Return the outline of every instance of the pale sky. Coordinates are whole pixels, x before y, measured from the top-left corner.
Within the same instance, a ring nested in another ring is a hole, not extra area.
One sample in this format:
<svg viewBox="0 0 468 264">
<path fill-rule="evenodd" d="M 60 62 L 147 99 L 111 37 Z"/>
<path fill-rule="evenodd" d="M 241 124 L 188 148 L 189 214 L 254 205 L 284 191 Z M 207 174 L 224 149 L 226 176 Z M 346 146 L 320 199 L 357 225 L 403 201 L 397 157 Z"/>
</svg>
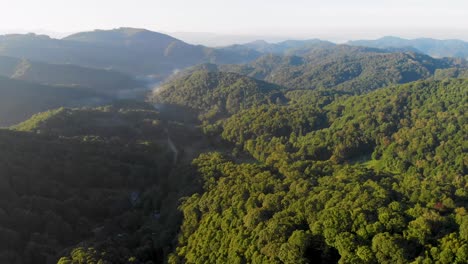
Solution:
<svg viewBox="0 0 468 264">
<path fill-rule="evenodd" d="M 456 38 L 468 40 L 468 0 L 282 0 L 135 0 L 0 0 L 0 33 L 23 32 L 48 32 L 67 33 L 95 29 L 109 29 L 123 26 L 143 28 L 164 32 L 203 32 L 227 35 L 247 35 L 298 38 L 321 38 L 339 41 L 362 38 L 373 38 L 389 35 L 408 37 Z"/>
</svg>

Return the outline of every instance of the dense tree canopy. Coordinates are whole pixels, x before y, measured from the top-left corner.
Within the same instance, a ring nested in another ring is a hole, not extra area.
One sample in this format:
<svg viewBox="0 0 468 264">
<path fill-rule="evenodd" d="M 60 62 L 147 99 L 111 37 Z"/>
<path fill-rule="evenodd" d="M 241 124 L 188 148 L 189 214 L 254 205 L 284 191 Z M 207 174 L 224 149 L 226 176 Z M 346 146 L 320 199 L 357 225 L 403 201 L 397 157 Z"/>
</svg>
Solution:
<svg viewBox="0 0 468 264">
<path fill-rule="evenodd" d="M 371 91 L 392 84 L 406 83 L 431 77 L 437 69 L 454 68 L 465 68 L 467 64 L 463 61 L 451 59 L 435 59 L 428 56 L 412 52 L 391 52 L 382 50 L 342 45 L 336 46 L 315 46 L 287 55 L 265 55 L 250 63 L 239 65 L 222 65 L 217 68 L 222 71 L 235 72 L 283 86 L 292 89 L 336 89 L 358 93 Z"/>
<path fill-rule="evenodd" d="M 240 75 L 235 73 L 215 72 L 200 70 L 174 80 L 157 89 L 153 97 L 156 103 L 171 104 L 180 105 L 199 112 L 201 115 L 202 119 L 218 119 L 227 115 L 233 114 L 242 109 L 248 108 L 258 104 L 282 102 L 284 99 L 279 86 Z"/>
<path fill-rule="evenodd" d="M 341 97 L 323 107 L 316 107 L 293 100 L 287 105 L 261 106 L 242 111 L 219 123 L 216 132 L 220 132 L 224 138 L 236 144 L 238 149 L 249 152 L 259 164 L 231 162 L 219 153 L 206 154 L 193 161 L 205 181 L 203 193 L 194 195 L 183 202 L 184 220 L 177 250 L 170 258 L 170 263 L 288 263 L 333 262 L 339 259 L 339 263 L 432 263 L 466 263 L 468 244 L 465 234 L 468 179 L 467 138 L 468 82 L 460 80 L 433 82 L 419 82 L 383 89 L 363 96 Z"/>
<path fill-rule="evenodd" d="M 185 145 L 194 140 L 203 143 L 197 134 L 177 124 L 167 123 L 152 106 L 144 103 L 121 102 L 100 108 L 68 109 L 64 108 L 39 114 L 26 122 L 14 127 L 15 131 L 0 130 L 0 263 L 51 263 L 61 255 L 69 254 L 76 263 L 95 263 L 100 259 L 106 263 L 117 263 L 129 259 L 162 261 L 170 248 L 171 242 L 177 231 L 180 218 L 177 208 L 179 198 L 191 194 L 200 187 L 197 178 L 191 177 L 190 168 L 175 163 L 173 151 L 167 142 L 171 139 Z M 92 254 L 96 262 L 79 260 Z M 78 248 L 68 253 L 64 249 L 78 244 Z M 63 258 L 60 263 L 72 263 Z"/>
<path fill-rule="evenodd" d="M 154 80 L 169 75 L 176 66 L 184 67 L 200 62 L 247 61 L 263 52 L 272 52 L 250 63 L 237 65 L 204 64 L 176 74 L 149 96 L 150 103 L 129 100 L 107 101 L 111 99 L 88 87 L 52 86 L 24 81 L 93 83 L 103 90 L 121 90 L 111 83 L 125 84 L 126 76 L 110 71 L 0 57 L 0 82 L 0 126 L 14 125 L 0 130 L 0 263 L 28 264 L 143 263 L 367 263 L 460 264 L 468 262 L 468 86 L 466 62 L 460 59 L 437 59 L 404 49 L 379 49 L 338 45 L 314 40 L 273 44 L 259 42 L 216 49 L 190 45 L 165 35 L 139 29 L 122 29 L 81 33 L 62 40 L 33 35 L 0 37 L 0 53 L 24 54 L 61 61 L 65 52 L 73 62 L 96 65 L 116 65 L 129 72 L 158 73 L 147 78 Z M 42 53 L 23 47 L 44 47 Z"/>
</svg>

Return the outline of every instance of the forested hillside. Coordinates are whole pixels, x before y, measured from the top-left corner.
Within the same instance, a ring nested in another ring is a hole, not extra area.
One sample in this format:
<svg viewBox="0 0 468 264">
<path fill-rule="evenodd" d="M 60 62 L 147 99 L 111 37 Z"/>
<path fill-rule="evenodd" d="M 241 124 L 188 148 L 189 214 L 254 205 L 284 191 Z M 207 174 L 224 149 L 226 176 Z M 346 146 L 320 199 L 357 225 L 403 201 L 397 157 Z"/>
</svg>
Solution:
<svg viewBox="0 0 468 264">
<path fill-rule="evenodd" d="M 468 181 L 467 139 L 468 81 L 452 80 L 439 82 L 419 82 L 383 89 L 366 95 L 339 99 L 319 109 L 292 99 L 288 105 L 269 107 L 262 106 L 242 111 L 219 124 L 224 138 L 236 144 L 239 151 L 248 151 L 257 163 L 239 163 L 219 153 L 204 154 L 194 161 L 204 182 L 204 192 L 192 196 L 182 204 L 184 219 L 176 251 L 169 259 L 170 263 L 330 263 L 403 263 L 466 263 L 468 259 L 468 214 L 466 210 Z"/>
<path fill-rule="evenodd" d="M 228 65 L 219 67 L 220 71 L 236 72 L 244 75 L 274 83 L 292 89 L 336 89 L 361 93 L 366 92 L 392 84 L 405 83 L 431 77 L 437 69 L 443 69 L 451 67 L 456 67 L 466 68 L 466 62 L 449 59 L 435 59 L 428 56 L 416 53 L 387 52 L 383 50 L 337 45 L 339 46 L 306 48 L 300 52 L 296 51 L 295 55 L 282 56 L 274 55 L 265 55 L 253 62 L 242 65 Z"/>
<path fill-rule="evenodd" d="M 82 248 L 107 253 L 101 257 L 107 263 L 122 263 L 130 258 L 161 263 L 171 247 L 171 242 L 177 232 L 180 215 L 177 211 L 178 199 L 199 189 L 197 177 L 189 177 L 191 169 L 178 163 L 180 157 L 174 157 L 174 150 L 168 143 L 169 139 L 188 146 L 192 142 L 204 142 L 199 134 L 177 124 L 167 123 L 151 105 L 123 101 L 106 107 L 81 109 L 60 109 L 35 115 L 32 119 L 15 127 L 14 131 L 0 130 L 0 191 L 0 263 L 56 263 L 60 256 L 71 254 L 76 257 Z"/>
<path fill-rule="evenodd" d="M 441 80 L 449 78 L 459 78 L 468 79 L 468 69 L 466 68 L 448 68 L 446 69 L 439 69 L 435 71 L 434 78 L 440 80 Z"/>
<path fill-rule="evenodd" d="M 0 204 L 0 263 L 27 264 L 109 264 L 288 263 L 359 263 L 466 264 L 468 258 L 468 63 L 462 58 L 434 58 L 420 53 L 413 47 L 399 46 L 382 49 L 335 44 L 321 40 L 287 41 L 278 43 L 256 42 L 222 48 L 211 48 L 186 43 L 168 35 L 142 29 L 120 28 L 78 33 L 62 39 L 31 34 L 0 36 Z M 134 100 L 117 100 L 126 90 L 146 94 Z"/>
<path fill-rule="evenodd" d="M 281 103 L 284 99 L 279 86 L 240 75 L 235 73 L 215 72 L 200 70 L 173 80 L 159 88 L 154 92 L 153 101 L 157 103 L 169 104 L 183 106 L 200 113 L 202 119 L 215 119 L 236 113 L 242 109 L 246 109 L 255 105 L 270 103 Z"/>
</svg>

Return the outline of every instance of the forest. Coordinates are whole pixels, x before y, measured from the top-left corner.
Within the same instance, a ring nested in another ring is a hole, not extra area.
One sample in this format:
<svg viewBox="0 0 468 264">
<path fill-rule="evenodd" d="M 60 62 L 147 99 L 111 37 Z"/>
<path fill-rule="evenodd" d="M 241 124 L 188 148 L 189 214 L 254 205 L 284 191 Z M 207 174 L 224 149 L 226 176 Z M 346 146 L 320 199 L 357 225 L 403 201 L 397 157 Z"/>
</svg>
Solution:
<svg viewBox="0 0 468 264">
<path fill-rule="evenodd" d="M 316 107 L 292 99 L 286 104 L 263 105 L 242 111 L 207 127 L 209 133 L 217 133 L 236 147 L 228 154 L 217 152 L 202 155 L 193 161 L 204 180 L 204 192 L 193 195 L 182 204 L 184 219 L 176 252 L 170 256 L 169 263 L 308 263 L 312 262 L 369 263 L 462 263 L 468 262 L 467 227 L 467 134 L 468 81 L 460 80 L 424 81 L 381 89 L 365 95 L 339 98 L 330 103 Z M 247 163 L 239 156 L 245 151 L 254 159 Z M 312 96 L 305 101 L 312 102 L 318 100 Z"/>
<path fill-rule="evenodd" d="M 122 28 L 80 33 L 59 40 L 37 35 L 0 36 L 0 201 L 0 263 L 25 264 L 88 264 L 290 263 L 362 263 L 465 264 L 468 260 L 468 65 L 463 58 L 434 58 L 413 49 L 400 47 L 361 47 L 316 40 L 273 43 L 257 42 L 220 48 L 190 45 L 164 34 L 138 29 Z M 117 96 L 126 90 L 138 90 L 140 94 L 131 99 Z M 152 57 L 146 64 L 134 65 L 146 57 Z M 43 53 L 36 53 L 31 47 L 42 47 Z M 140 74 L 159 73 L 145 79 Z"/>
</svg>

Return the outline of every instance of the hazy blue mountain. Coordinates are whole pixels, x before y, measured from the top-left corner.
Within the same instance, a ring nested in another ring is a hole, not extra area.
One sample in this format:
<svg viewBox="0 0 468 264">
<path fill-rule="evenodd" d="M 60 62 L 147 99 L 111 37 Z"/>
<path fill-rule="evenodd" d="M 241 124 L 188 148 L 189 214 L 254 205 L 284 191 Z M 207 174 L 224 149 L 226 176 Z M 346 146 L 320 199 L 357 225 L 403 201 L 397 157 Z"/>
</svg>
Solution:
<svg viewBox="0 0 468 264">
<path fill-rule="evenodd" d="M 164 78 L 180 69 L 204 62 L 229 63 L 243 63 L 257 58 L 258 54 L 249 52 L 209 48 L 201 45 L 192 45 L 164 34 L 143 29 L 125 28 L 110 30 L 99 30 L 74 34 L 63 39 L 55 39 L 42 35 L 28 34 L 24 35 L 18 34 L 0 36 L 0 55 L 23 58 L 50 63 L 67 64 L 73 64 L 82 66 L 115 70 L 135 75 L 151 75 L 155 78 Z"/>
<path fill-rule="evenodd" d="M 263 40 L 259 40 L 243 44 L 239 44 L 233 45 L 226 47 L 227 49 L 236 50 L 250 49 L 262 53 L 285 54 L 293 54 L 298 51 L 306 49 L 314 48 L 319 47 L 331 47 L 335 45 L 331 42 L 321 40 L 317 39 L 311 39 L 309 40 L 289 40 L 276 43 L 270 43 Z"/>
<path fill-rule="evenodd" d="M 91 43 L 101 43 L 109 45 L 122 46 L 139 46 L 152 44 L 154 45 L 158 43 L 159 47 L 152 47 L 157 48 L 165 47 L 175 41 L 179 41 L 179 40 L 168 35 L 143 29 L 131 28 L 120 28 L 115 30 L 97 30 L 93 31 L 76 33 L 64 38 L 64 40 L 68 40 L 84 42 Z"/>
<path fill-rule="evenodd" d="M 460 40 L 440 40 L 428 38 L 409 39 L 405 39 L 397 37 L 389 36 L 374 40 L 361 40 L 351 41 L 347 43 L 350 45 L 363 46 L 379 48 L 411 48 L 419 50 L 419 51 L 434 57 L 453 57 L 468 58 L 468 42 Z"/>
</svg>

